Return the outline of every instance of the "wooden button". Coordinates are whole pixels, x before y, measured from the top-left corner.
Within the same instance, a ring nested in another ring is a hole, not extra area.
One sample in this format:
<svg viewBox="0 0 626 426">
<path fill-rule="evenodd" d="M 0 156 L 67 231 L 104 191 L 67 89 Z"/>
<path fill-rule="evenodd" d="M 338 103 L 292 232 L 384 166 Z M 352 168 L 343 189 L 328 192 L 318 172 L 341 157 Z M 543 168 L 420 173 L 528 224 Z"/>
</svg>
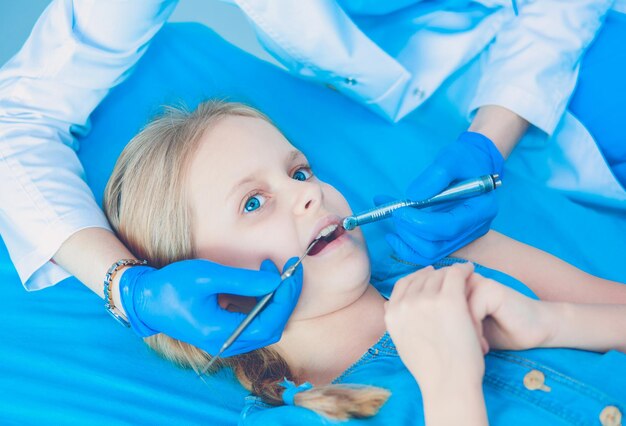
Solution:
<svg viewBox="0 0 626 426">
<path fill-rule="evenodd" d="M 622 415 L 620 411 L 617 407 L 613 406 L 606 406 L 600 414 L 599 418 L 602 426 L 621 426 L 621 421 Z"/>
<path fill-rule="evenodd" d="M 550 392 L 551 388 L 545 385 L 545 375 L 541 371 L 537 370 L 532 370 L 524 376 L 523 383 L 527 389 L 532 391 L 537 390 L 541 390 L 546 392 Z"/>
</svg>

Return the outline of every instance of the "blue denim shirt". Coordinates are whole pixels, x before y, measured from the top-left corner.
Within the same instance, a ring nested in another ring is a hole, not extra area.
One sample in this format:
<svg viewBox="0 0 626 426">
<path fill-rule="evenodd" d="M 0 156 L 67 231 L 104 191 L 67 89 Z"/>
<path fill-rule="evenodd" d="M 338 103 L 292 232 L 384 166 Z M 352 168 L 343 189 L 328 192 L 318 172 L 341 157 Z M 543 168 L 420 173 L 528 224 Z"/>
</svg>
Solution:
<svg viewBox="0 0 626 426">
<path fill-rule="evenodd" d="M 586 351 L 566 349 L 535 349 L 523 351 L 490 351 L 485 358 L 484 394 L 490 425 L 609 425 L 612 418 L 626 411 L 626 354 L 614 351 L 603 354 Z M 332 383 L 353 383 L 379 386 L 390 390 L 392 395 L 376 416 L 366 419 L 351 419 L 341 425 L 424 425 L 422 401 L 418 384 L 403 364 L 389 335 L 385 333 L 382 338 L 336 379 Z M 294 406 L 272 407 L 253 395 L 249 395 L 240 418 L 240 425 L 323 425 L 338 424 L 305 408 Z M 476 270 L 483 275 L 497 280 L 531 297 L 537 298 L 528 288 L 513 278 L 496 271 L 477 265 Z M 398 264 L 391 270 L 398 273 L 372 280 L 384 296 L 399 276 L 415 269 Z M 435 266 L 441 267 L 459 261 L 455 259 L 444 259 Z"/>
</svg>

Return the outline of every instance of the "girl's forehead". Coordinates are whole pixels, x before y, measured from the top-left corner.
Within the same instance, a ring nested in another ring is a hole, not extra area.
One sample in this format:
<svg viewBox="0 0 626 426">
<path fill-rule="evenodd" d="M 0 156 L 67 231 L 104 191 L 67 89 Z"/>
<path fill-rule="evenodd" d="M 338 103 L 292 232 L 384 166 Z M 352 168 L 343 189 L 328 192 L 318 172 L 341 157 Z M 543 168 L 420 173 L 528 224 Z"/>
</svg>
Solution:
<svg viewBox="0 0 626 426">
<path fill-rule="evenodd" d="M 192 191 L 208 191 L 223 199 L 228 193 L 243 180 L 256 176 L 261 177 L 265 171 L 272 170 L 283 165 L 298 156 L 302 156 L 273 125 L 264 120 L 259 118 L 235 116 L 230 116 L 222 118 L 202 135 L 196 153 L 192 156 L 189 177 L 189 181 Z"/>
<path fill-rule="evenodd" d="M 279 130 L 270 123 L 260 118 L 240 116 L 228 116 L 221 119 L 202 136 L 201 145 L 205 145 L 207 153 L 218 163 L 229 166 L 222 161 L 226 157 L 254 162 L 256 160 L 266 160 L 277 157 L 282 158 L 285 153 L 295 150 L 293 146 L 289 143 Z"/>
</svg>

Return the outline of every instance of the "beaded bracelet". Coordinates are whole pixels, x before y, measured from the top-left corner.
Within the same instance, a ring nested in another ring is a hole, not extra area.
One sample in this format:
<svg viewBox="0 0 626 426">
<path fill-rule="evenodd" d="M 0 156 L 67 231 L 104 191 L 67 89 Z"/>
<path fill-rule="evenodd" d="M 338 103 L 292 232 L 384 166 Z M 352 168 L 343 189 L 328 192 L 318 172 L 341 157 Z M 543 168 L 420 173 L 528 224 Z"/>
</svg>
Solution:
<svg viewBox="0 0 626 426">
<path fill-rule="evenodd" d="M 125 327 L 129 328 L 130 324 L 128 320 L 114 304 L 111 289 L 111 283 L 117 272 L 124 266 L 130 266 L 147 265 L 147 260 L 125 259 L 121 259 L 113 264 L 107 271 L 104 281 L 104 293 L 105 309 L 114 319 Z"/>
</svg>

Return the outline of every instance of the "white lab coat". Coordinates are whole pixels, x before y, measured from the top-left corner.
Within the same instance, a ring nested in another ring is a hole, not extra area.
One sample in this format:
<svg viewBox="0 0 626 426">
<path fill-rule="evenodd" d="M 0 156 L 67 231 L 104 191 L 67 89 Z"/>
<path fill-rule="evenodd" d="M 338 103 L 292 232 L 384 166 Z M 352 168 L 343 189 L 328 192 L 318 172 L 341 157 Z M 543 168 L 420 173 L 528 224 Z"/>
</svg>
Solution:
<svg viewBox="0 0 626 426">
<path fill-rule="evenodd" d="M 485 60 L 476 98 L 472 103 L 469 115 L 482 105 L 495 104 L 511 109 L 547 133 L 553 132 L 564 111 L 575 84 L 580 57 L 598 30 L 613 0 L 549 0 L 535 1 L 517 0 L 518 16 L 514 12 L 512 0 L 443 0 L 439 1 L 399 0 L 382 2 L 373 0 L 321 0 L 297 2 L 286 0 L 233 0 L 253 22 L 262 43 L 280 62 L 297 75 L 324 83 L 357 100 L 388 119 L 398 121 L 426 101 L 446 79 L 487 48 L 489 53 Z"/>
<path fill-rule="evenodd" d="M 393 1 L 355 0 L 234 0 L 252 21 L 264 46 L 295 75 L 320 82 L 349 96 L 392 121 L 400 120 L 427 100 L 446 79 L 472 61 L 482 70 L 469 87 L 479 87 L 474 94 L 459 103 L 469 116 L 481 105 L 498 104 L 514 111 L 542 130 L 538 135 L 552 134 L 559 125 L 582 132 L 584 144 L 594 143 L 586 131 L 572 116 L 562 116 L 576 80 L 579 59 L 599 28 L 612 0 L 563 0 L 517 1 L 519 12 L 516 16 L 510 2 L 502 0 Z M 64 242 L 76 231 L 90 227 L 109 227 L 84 180 L 84 172 L 75 152 L 77 145 L 75 136 L 88 131 L 88 116 L 114 85 L 124 80 L 176 5 L 176 0 L 147 0 L 128 2 L 85 0 L 56 0 L 45 10 L 24 47 L 0 72 L 0 231 L 25 288 L 33 290 L 51 286 L 69 275 L 49 260 Z M 572 169 L 576 179 L 561 178 L 561 187 L 578 183 L 578 169 Z M 605 182 L 613 176 L 607 171 L 601 177 Z"/>
</svg>

